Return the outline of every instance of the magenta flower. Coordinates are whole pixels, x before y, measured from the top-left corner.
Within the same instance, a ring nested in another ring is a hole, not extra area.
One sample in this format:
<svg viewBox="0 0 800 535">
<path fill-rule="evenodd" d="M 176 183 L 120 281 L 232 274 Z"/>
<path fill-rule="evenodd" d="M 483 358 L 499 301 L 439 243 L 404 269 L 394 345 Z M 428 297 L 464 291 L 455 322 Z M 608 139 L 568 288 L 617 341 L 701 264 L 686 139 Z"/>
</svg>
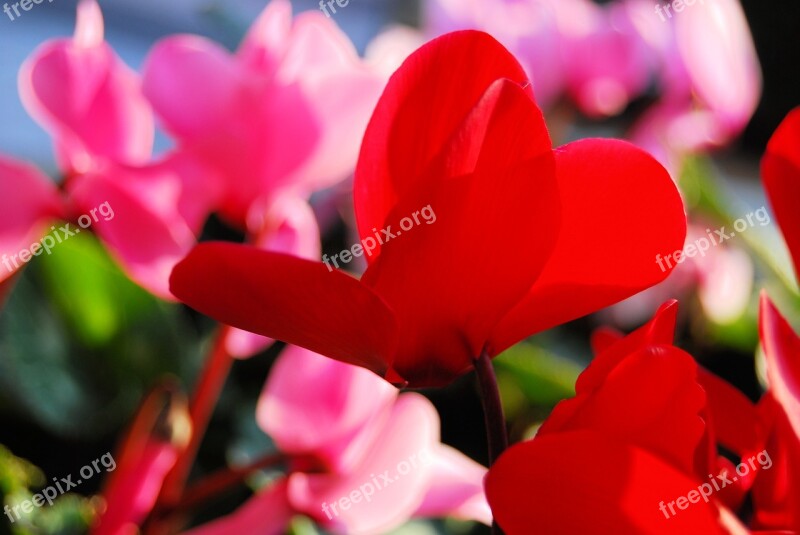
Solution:
<svg viewBox="0 0 800 535">
<path fill-rule="evenodd" d="M 273 0 L 253 25 L 236 53 L 232 55 L 217 44 L 199 36 L 180 35 L 167 38 L 154 47 L 143 70 L 144 90 L 167 129 L 177 140 L 180 151 L 220 174 L 226 184 L 220 212 L 234 223 L 244 227 L 254 201 L 263 205 L 281 192 L 289 191 L 301 197 L 346 178 L 354 168 L 360 140 L 383 85 L 383 77 L 371 71 L 359 58 L 352 44 L 333 22 L 317 12 L 302 13 L 292 22 L 291 6 L 287 0 Z"/>
<path fill-rule="evenodd" d="M 483 494 L 482 480 L 487 470 L 455 450 L 439 442 L 439 417 L 430 401 L 418 394 L 400 394 L 389 384 L 367 370 L 332 360 L 291 345 L 276 362 L 258 405 L 257 420 L 289 460 L 289 473 L 251 499 L 233 514 L 190 531 L 191 535 L 283 533 L 289 520 L 296 514 L 305 514 L 335 533 L 385 533 L 415 516 L 453 516 L 490 523 L 491 515 Z"/>
<path fill-rule="evenodd" d="M 103 38 L 103 17 L 95 0 L 84 0 L 79 4 L 74 37 L 45 42 L 23 65 L 19 75 L 19 87 L 22 100 L 28 111 L 53 137 L 59 166 L 64 178 L 64 200 L 59 200 L 55 188 L 46 184 L 47 179 L 21 164 L 11 163 L 4 166 L 3 197 L 15 208 L 6 213 L 15 220 L 0 246 L 9 257 L 20 251 L 15 244 L 41 237 L 47 226 L 40 220 L 57 216 L 90 228 L 104 241 L 113 255 L 132 279 L 160 297 L 172 299 L 166 281 L 172 268 L 196 242 L 195 237 L 217 195 L 218 185 L 207 171 L 181 155 L 169 155 L 157 162 L 150 163 L 154 130 L 152 112 L 140 90 L 138 78 L 116 55 Z M 63 237 L 67 238 L 81 230 L 67 226 Z M 16 188 L 15 183 L 41 184 L 31 188 Z M 97 207 L 107 205 L 102 217 L 97 217 Z M 60 203 L 64 206 L 54 212 L 53 206 Z"/>
</svg>

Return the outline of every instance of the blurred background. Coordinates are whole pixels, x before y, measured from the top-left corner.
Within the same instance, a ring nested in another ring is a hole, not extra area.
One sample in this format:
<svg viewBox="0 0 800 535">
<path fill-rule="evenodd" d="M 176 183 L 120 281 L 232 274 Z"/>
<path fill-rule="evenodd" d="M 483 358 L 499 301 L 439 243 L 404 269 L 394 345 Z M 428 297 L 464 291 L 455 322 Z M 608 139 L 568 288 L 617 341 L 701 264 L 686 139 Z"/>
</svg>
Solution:
<svg viewBox="0 0 800 535">
<path fill-rule="evenodd" d="M 60 246 L 59 254 L 39 258 L 24 270 L 0 315 L 0 492 L 4 497 L 35 488 L 51 478 L 64 476 L 113 449 L 142 397 L 157 378 L 172 374 L 184 385 L 192 385 L 209 344 L 213 323 L 180 306 L 163 303 L 127 280 L 92 236 L 82 235 Z M 791 271 L 775 223 L 756 227 L 708 264 L 672 276 L 666 285 L 612 309 L 532 338 L 499 358 L 497 366 L 514 441 L 530 435 L 556 402 L 573 394 L 574 380 L 590 359 L 589 336 L 596 326 L 610 324 L 627 331 L 644 322 L 663 299 L 682 297 L 680 344 L 708 367 L 756 398 L 761 390 L 758 365 L 755 297 L 760 286 L 792 290 Z M 800 104 L 800 5 L 796 0 L 742 1 L 763 75 L 763 91 L 757 107 L 742 132 L 722 147 L 689 155 L 672 171 L 686 195 L 693 218 L 703 228 L 718 228 L 765 204 L 760 186 L 758 164 L 769 136 L 790 109 Z M 151 45 L 160 38 L 173 33 L 200 33 L 233 49 L 266 2 L 262 0 L 118 0 L 102 3 L 108 41 L 127 64 L 138 70 Z M 17 72 L 24 59 L 44 40 L 73 33 L 75 1 L 56 0 L 39 4 L 13 22 L 0 13 L 0 152 L 34 163 L 58 180 L 50 137 L 23 110 L 16 87 Z M 225 464 L 257 458 L 274 448 L 253 418 L 257 398 L 280 347 L 274 347 L 256 358 L 236 363 L 199 456 L 197 473 L 209 472 Z M 555 144 L 592 135 L 625 136 L 637 119 L 658 99 L 659 89 L 653 82 L 610 117 L 591 117 L 565 97 L 555 98 L 545 109 Z M 471 375 L 444 390 L 427 393 L 442 414 L 443 440 L 485 464 L 485 439 L 479 400 Z M 423 0 L 353 0 L 334 17 L 361 52 L 388 25 L 398 23 L 422 27 Z M 91 507 L 90 499 L 103 480 L 97 476 L 52 507 L 37 510 L 35 525 L 13 525 L 14 533 L 82 533 Z M 347 190 L 341 189 L 337 216 L 324 233 L 324 250 L 338 252 L 352 240 Z M 482 528 L 451 522 L 419 522 L 407 533 L 480 532 Z M 197 521 L 230 511 L 248 495 L 244 489 L 209 507 Z M 204 238 L 242 239 L 213 218 L 206 226 Z M 318 2 L 294 0 L 294 10 L 318 9 Z M 800 313 L 798 301 L 788 296 L 782 304 Z M 0 533 L 12 533 L 4 516 L 0 521 Z M 157 150 L 168 147 L 167 139 L 157 139 Z"/>
</svg>

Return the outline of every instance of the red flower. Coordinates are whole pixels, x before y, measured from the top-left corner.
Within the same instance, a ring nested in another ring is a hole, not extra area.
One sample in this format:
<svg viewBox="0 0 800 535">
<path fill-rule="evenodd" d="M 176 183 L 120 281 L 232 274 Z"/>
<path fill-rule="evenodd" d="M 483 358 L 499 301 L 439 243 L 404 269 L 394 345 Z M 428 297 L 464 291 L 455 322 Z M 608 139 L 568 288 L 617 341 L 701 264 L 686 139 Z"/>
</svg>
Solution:
<svg viewBox="0 0 800 535">
<path fill-rule="evenodd" d="M 762 292 L 760 307 L 760 334 L 766 361 L 769 390 L 759 404 L 760 414 L 768 432 L 766 448 L 770 453 L 778 470 L 762 473 L 755 483 L 753 490 L 754 526 L 763 529 L 800 531 L 800 485 L 796 477 L 800 470 L 800 339 L 767 296 Z"/>
<path fill-rule="evenodd" d="M 509 52 L 487 34 L 464 30 L 435 39 L 412 54 L 391 79 L 375 111 L 364 139 L 355 180 L 356 215 L 363 243 L 376 245 L 368 255 L 369 267 L 360 281 L 318 263 L 236 245 L 215 243 L 199 245 L 172 273 L 172 293 L 194 308 L 228 324 L 298 345 L 338 360 L 366 367 L 392 381 L 419 387 L 445 384 L 472 368 L 472 361 L 485 349 L 492 356 L 532 334 L 605 307 L 661 281 L 667 276 L 653 260 L 660 253 L 681 248 L 687 227 L 680 197 L 665 169 L 646 153 L 623 141 L 594 139 L 578 141 L 552 151 L 549 135 L 522 68 Z M 398 223 L 426 206 L 436 219 L 405 232 Z"/>
<path fill-rule="evenodd" d="M 487 495 L 496 521 L 508 535 L 525 534 L 535 531 L 553 535 L 583 533 L 612 534 L 701 534 L 728 533 L 727 529 L 744 529 L 717 500 L 727 504 L 725 496 L 734 489 L 713 488 L 712 479 L 695 473 L 695 456 L 706 429 L 701 415 L 707 400 L 698 380 L 698 368 L 691 356 L 672 346 L 676 307 L 674 301 L 662 307 L 650 323 L 628 336 L 615 341 L 607 332 L 593 341 L 605 347 L 578 380 L 575 397 L 559 404 L 532 440 L 511 447 L 490 470 L 486 480 Z M 700 487 L 710 499 L 700 496 Z"/>
<path fill-rule="evenodd" d="M 800 278 L 800 213 L 797 209 L 797 203 L 800 198 L 800 106 L 790 112 L 774 133 L 768 144 L 767 150 L 762 160 L 762 176 L 765 189 L 794 261 L 796 275 Z"/>
</svg>

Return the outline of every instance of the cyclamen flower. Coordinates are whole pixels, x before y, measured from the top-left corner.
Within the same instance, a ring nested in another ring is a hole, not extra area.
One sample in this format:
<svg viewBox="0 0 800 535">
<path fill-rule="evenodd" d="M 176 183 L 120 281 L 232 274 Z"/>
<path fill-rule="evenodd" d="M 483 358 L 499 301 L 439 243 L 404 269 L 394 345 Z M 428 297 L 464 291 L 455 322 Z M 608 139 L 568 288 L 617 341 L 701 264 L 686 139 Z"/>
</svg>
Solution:
<svg viewBox="0 0 800 535">
<path fill-rule="evenodd" d="M 415 516 L 453 516 L 490 523 L 491 517 L 482 490 L 482 481 L 486 469 L 439 441 L 439 419 L 431 402 L 417 394 L 399 394 L 395 388 L 364 369 L 330 360 L 297 347 L 288 347 L 276 362 L 259 403 L 257 417 L 261 428 L 273 438 L 280 451 L 289 457 L 289 473 L 252 498 L 233 514 L 190 531 L 191 535 L 284 533 L 292 515 L 305 514 L 335 533 L 368 534 L 385 533 Z"/>
<path fill-rule="evenodd" d="M 0 196 L 14 207 L 5 214 L 14 219 L 0 245 L 9 256 L 20 251 L 17 244 L 40 237 L 53 217 L 74 219 L 106 202 L 114 211 L 114 219 L 93 221 L 92 227 L 132 279 L 163 298 L 172 298 L 167 288 L 167 277 L 173 266 L 196 243 L 195 236 L 216 196 L 215 180 L 206 171 L 180 155 L 168 155 L 158 162 L 150 163 L 154 127 L 150 107 L 141 93 L 137 76 L 119 59 L 103 38 L 103 20 L 99 6 L 92 0 L 82 0 L 79 4 L 74 37 L 44 43 L 22 66 L 19 76 L 20 95 L 28 111 L 54 138 L 58 162 L 65 179 L 62 199 L 44 176 L 22 164 L 9 161 L 3 165 Z M 21 182 L 30 187 L 17 188 Z"/>
<path fill-rule="evenodd" d="M 355 178 L 355 203 L 360 237 L 373 239 L 379 229 L 398 229 L 400 220 L 430 204 L 438 220 L 375 247 L 368 259 L 370 265 L 359 281 L 340 271 L 330 272 L 324 264 L 231 244 L 201 244 L 173 271 L 171 291 L 189 305 L 225 323 L 298 345 L 332 358 L 368 368 L 391 381 L 417 387 L 446 384 L 470 369 L 482 350 L 493 356 L 529 335 L 605 307 L 661 281 L 667 276 L 653 261 L 657 253 L 679 249 L 687 228 L 679 194 L 664 168 L 644 152 L 620 140 L 586 139 L 554 149 L 523 69 L 504 47 L 485 33 L 464 30 L 435 39 L 415 52 L 392 77 L 367 129 Z"/>
<path fill-rule="evenodd" d="M 644 533 L 649 534 L 688 533 L 747 533 L 725 505 L 733 488 L 715 488 L 705 474 L 726 474 L 717 469 L 716 453 L 711 465 L 695 460 L 706 432 L 705 417 L 709 410 L 697 365 L 691 356 L 672 346 L 676 308 L 675 301 L 662 307 L 648 324 L 623 339 L 607 334 L 593 342 L 601 351 L 576 383 L 576 397 L 559 403 L 532 440 L 510 447 L 492 467 L 486 481 L 487 495 L 497 522 L 508 535 L 528 534 L 531 528 L 554 534 L 591 533 Z M 675 508 L 674 500 L 705 484 L 710 498 L 693 500 L 691 505 Z"/>
<path fill-rule="evenodd" d="M 268 205 L 280 194 L 292 193 L 302 198 L 347 177 L 355 165 L 359 141 L 385 80 L 360 60 L 351 42 L 333 22 L 318 12 L 303 12 L 292 21 L 291 4 L 286 0 L 273 0 L 252 26 L 234 56 L 216 43 L 199 36 L 181 35 L 169 37 L 154 46 L 143 69 L 143 89 L 168 131 L 178 142 L 178 150 L 218 173 L 224 181 L 221 211 L 232 223 L 246 228 L 253 204 Z"/>
</svg>

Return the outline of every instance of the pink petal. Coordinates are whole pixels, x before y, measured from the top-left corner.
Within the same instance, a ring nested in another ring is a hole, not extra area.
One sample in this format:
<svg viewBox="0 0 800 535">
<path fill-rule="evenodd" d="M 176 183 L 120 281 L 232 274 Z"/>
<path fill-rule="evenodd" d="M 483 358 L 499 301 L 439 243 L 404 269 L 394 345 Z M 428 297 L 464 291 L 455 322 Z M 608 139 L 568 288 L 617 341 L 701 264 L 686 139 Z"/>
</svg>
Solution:
<svg viewBox="0 0 800 535">
<path fill-rule="evenodd" d="M 375 435 L 385 424 L 398 391 L 378 376 L 362 368 L 332 360 L 296 346 L 288 346 L 275 364 L 259 401 L 257 419 L 262 429 L 273 438 L 281 451 L 292 454 L 313 456 L 333 470 L 338 471 L 353 465 L 364 455 Z"/>
<path fill-rule="evenodd" d="M 199 227 L 213 202 L 214 180 L 203 180 L 209 176 L 194 166 L 191 161 L 179 156 L 154 165 L 142 168 L 115 166 L 108 167 L 99 172 L 77 177 L 70 184 L 69 193 L 83 216 L 95 211 L 91 229 L 99 235 L 130 277 L 136 282 L 163 299 L 175 300 L 169 290 L 168 279 L 174 265 L 182 259 L 196 242 L 194 232 Z M 108 217 L 100 217 L 96 209 L 105 203 Z"/>
<path fill-rule="evenodd" d="M 235 112 L 240 91 L 238 85 L 242 77 L 237 66 L 228 52 L 214 42 L 200 37 L 188 35 L 176 35 L 158 42 L 150 52 L 143 68 L 143 91 L 169 132 L 177 137 L 188 140 L 203 139 L 209 135 L 209 129 L 220 127 Z"/>
<path fill-rule="evenodd" d="M 243 62 L 254 70 L 264 72 L 273 72 L 277 70 L 279 63 L 286 52 L 292 26 L 292 6 L 288 0 L 271 0 L 261 14 L 248 31 L 237 53 Z"/>
<path fill-rule="evenodd" d="M 35 167 L 0 155 L 0 251 L 3 255 L 0 265 L 0 283 L 8 278 L 19 268 L 25 264 L 17 258 L 23 249 L 31 250 L 32 243 L 38 242 L 47 231 L 51 221 L 64 215 L 58 191 L 53 183 Z M 42 249 L 33 252 L 41 253 Z"/>
<path fill-rule="evenodd" d="M 761 96 L 761 74 L 757 56 L 744 13 L 738 0 L 717 0 L 689 7 L 674 19 L 678 48 L 692 80 L 693 89 L 708 109 L 712 111 L 721 128 L 730 134 L 737 133 L 746 125 L 755 110 Z"/>
<path fill-rule="evenodd" d="M 185 532 L 184 535 L 283 535 L 293 515 L 292 509 L 287 499 L 287 482 L 282 480 L 251 498 L 233 513 L 229 515 Z"/>
<path fill-rule="evenodd" d="M 475 520 L 491 526 L 492 514 L 483 489 L 483 482 L 487 469 L 453 448 L 442 444 L 433 454 L 433 474 L 423 502 L 413 516 L 418 517 L 452 517 L 464 520 Z"/>
<path fill-rule="evenodd" d="M 296 18 L 288 49 L 277 76 L 284 83 L 297 85 L 303 92 L 311 114 L 316 120 L 319 137 L 308 160 L 291 174 L 291 179 L 313 190 L 329 186 L 348 177 L 355 167 L 362 137 L 386 81 L 385 77 L 370 69 L 360 60 L 353 45 L 339 27 L 319 12 L 304 12 Z"/>
<path fill-rule="evenodd" d="M 24 62 L 19 74 L 19 88 L 22 101 L 29 113 L 54 137 L 60 163 L 65 172 L 87 172 L 92 166 L 94 159 L 99 157 L 130 164 L 142 163 L 150 157 L 154 134 L 154 128 L 151 108 L 141 93 L 138 77 L 120 60 L 109 46 L 102 41 L 103 23 L 99 8 L 94 1 L 84 1 L 79 5 L 75 39 L 56 39 L 43 44 Z"/>
<path fill-rule="evenodd" d="M 432 404 L 418 393 L 399 396 L 385 425 L 358 465 L 346 475 L 296 473 L 289 478 L 289 499 L 295 508 L 310 516 L 335 533 L 364 534 L 385 533 L 407 521 L 421 505 L 424 493 L 432 476 L 430 457 L 439 440 L 439 418 Z"/>
</svg>

